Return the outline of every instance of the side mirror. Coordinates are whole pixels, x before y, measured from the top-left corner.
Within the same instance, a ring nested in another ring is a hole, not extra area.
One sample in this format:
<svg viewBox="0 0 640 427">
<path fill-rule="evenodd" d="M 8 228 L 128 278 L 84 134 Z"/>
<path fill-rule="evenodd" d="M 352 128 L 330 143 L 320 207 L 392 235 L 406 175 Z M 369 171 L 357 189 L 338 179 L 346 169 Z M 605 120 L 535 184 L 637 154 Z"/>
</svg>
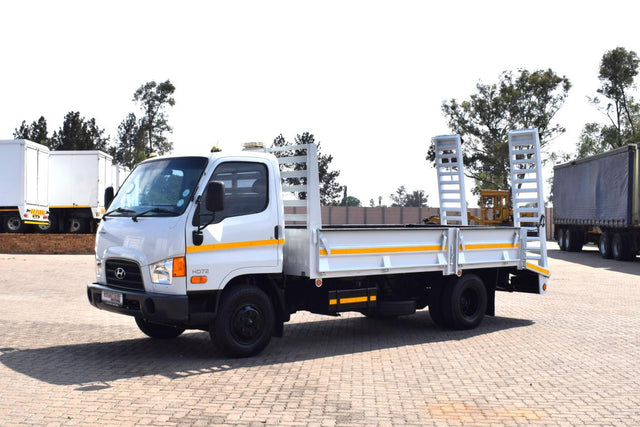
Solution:
<svg viewBox="0 0 640 427">
<path fill-rule="evenodd" d="M 105 189 L 104 198 L 104 206 L 107 210 L 114 198 L 114 189 L 111 185 Z"/>
<path fill-rule="evenodd" d="M 225 187 L 223 182 L 217 181 L 213 181 L 208 183 L 206 190 L 205 200 L 206 204 L 206 209 L 212 212 L 218 212 L 224 210 L 224 201 Z"/>
</svg>

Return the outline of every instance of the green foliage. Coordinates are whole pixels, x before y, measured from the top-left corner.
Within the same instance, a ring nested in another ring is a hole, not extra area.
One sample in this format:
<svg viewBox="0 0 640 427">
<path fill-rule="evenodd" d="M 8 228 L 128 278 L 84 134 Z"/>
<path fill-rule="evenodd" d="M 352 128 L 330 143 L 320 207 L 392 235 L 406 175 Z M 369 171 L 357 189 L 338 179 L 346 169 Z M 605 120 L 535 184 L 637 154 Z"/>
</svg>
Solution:
<svg viewBox="0 0 640 427">
<path fill-rule="evenodd" d="M 44 145 L 48 147 L 50 142 L 48 136 L 47 123 L 45 118 L 42 115 L 38 120 L 31 123 L 31 125 L 27 125 L 25 120 L 22 122 L 20 127 L 15 130 L 13 135 L 15 139 L 25 139 Z"/>
<path fill-rule="evenodd" d="M 410 193 L 406 189 L 404 184 L 396 189 L 395 193 L 389 195 L 392 202 L 392 207 L 425 207 L 427 204 L 428 196 L 425 196 L 424 190 L 416 190 Z"/>
<path fill-rule="evenodd" d="M 640 142 L 640 132 L 637 127 L 640 122 L 640 107 L 629 92 L 635 88 L 634 79 L 639 73 L 640 61 L 635 51 L 628 51 L 620 46 L 603 54 L 600 66 L 599 75 L 601 86 L 596 92 L 607 99 L 606 105 L 597 96 L 590 99 L 591 103 L 606 115 L 611 125 L 604 125 L 596 123 L 587 123 L 582 132 L 577 147 L 576 157 L 580 158 L 604 152 L 627 144 Z"/>
<path fill-rule="evenodd" d="M 170 152 L 173 148 L 173 143 L 166 138 L 165 133 L 170 133 L 173 129 L 169 126 L 165 112 L 165 107 L 176 105 L 173 96 L 176 87 L 168 80 L 159 84 L 154 81 L 148 82 L 144 84 L 134 92 L 133 100 L 143 110 L 143 116 L 140 120 L 138 125 L 146 140 L 145 143 L 148 148 L 147 155 L 153 152 L 160 155 Z"/>
<path fill-rule="evenodd" d="M 460 102 L 455 99 L 443 102 L 442 111 L 447 118 L 449 127 L 453 132 L 461 135 L 465 148 L 464 162 L 466 175 L 474 179 L 476 184 L 473 192 L 477 194 L 482 189 L 509 189 L 508 178 L 510 173 L 508 154 L 508 132 L 513 129 L 528 128 L 537 128 L 542 147 L 565 131 L 563 127 L 553 122 L 555 115 L 564 103 L 571 85 L 568 78 L 559 76 L 550 69 L 531 72 L 521 68 L 516 75 L 507 70 L 501 74 L 498 83 L 486 84 L 479 82 L 476 86 L 477 92 L 471 95 L 469 99 Z M 428 159 L 435 162 L 435 152 L 433 142 L 429 150 Z"/>
<path fill-rule="evenodd" d="M 49 148 L 53 150 L 94 150 L 109 151 L 109 137 L 104 135 L 104 130 L 98 127 L 94 118 L 87 120 L 81 116 L 79 112 L 70 112 L 65 116 L 62 127 L 58 131 L 54 131 L 53 135 L 49 143 Z"/>
<path fill-rule="evenodd" d="M 356 207 L 360 207 L 362 206 L 361 201 L 357 198 L 353 196 L 348 196 L 342 200 L 340 204 L 340 206 Z"/>
<path fill-rule="evenodd" d="M 123 165 L 131 169 L 138 163 L 147 158 L 145 147 L 145 135 L 144 131 L 139 124 L 135 114 L 131 113 L 118 127 L 118 140 L 116 150 L 115 160 L 117 164 Z"/>
<path fill-rule="evenodd" d="M 336 181 L 341 171 L 330 170 L 330 165 L 334 156 L 321 153 L 321 142 L 317 143 L 320 192 L 321 205 L 336 205 L 343 187 Z M 272 147 L 284 147 L 289 145 L 310 144 L 316 144 L 314 135 L 308 132 L 296 136 L 293 144 L 286 141 L 282 134 L 278 135 L 273 142 Z M 291 185 L 298 185 L 301 183 L 299 178 L 287 178 L 287 182 Z M 286 156 L 291 155 L 291 152 L 276 152 L 276 156 Z M 306 193 L 301 193 L 297 195 L 301 199 L 306 199 Z M 292 169 L 299 170 L 303 165 L 297 164 Z M 296 150 L 296 155 L 302 155 L 302 152 L 298 153 Z"/>
</svg>

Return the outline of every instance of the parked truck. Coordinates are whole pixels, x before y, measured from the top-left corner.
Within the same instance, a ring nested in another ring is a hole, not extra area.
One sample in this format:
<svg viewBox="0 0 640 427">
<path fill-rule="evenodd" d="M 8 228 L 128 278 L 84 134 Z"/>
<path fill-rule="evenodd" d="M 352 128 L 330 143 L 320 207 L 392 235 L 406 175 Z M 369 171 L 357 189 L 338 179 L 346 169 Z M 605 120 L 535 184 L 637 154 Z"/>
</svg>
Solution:
<svg viewBox="0 0 640 427">
<path fill-rule="evenodd" d="M 31 224 L 47 226 L 49 222 L 48 197 L 48 168 L 49 150 L 46 146 L 22 139 L 20 140 L 0 140 L 0 229 L 6 232 L 17 233 L 22 232 Z"/>
<path fill-rule="evenodd" d="M 207 330 L 217 347 L 234 358 L 255 355 L 266 347 L 272 336 L 282 336 L 284 323 L 299 309 L 331 316 L 352 310 L 373 317 L 407 316 L 427 306 L 434 323 L 446 328 L 467 329 L 476 327 L 486 315 L 495 315 L 495 291 L 546 292 L 549 274 L 545 252 L 532 252 L 524 226 L 496 227 L 422 225 L 406 226 L 323 226 L 321 221 L 317 153 L 315 144 L 274 148 L 257 148 L 235 153 L 216 152 L 206 156 L 160 157 L 141 162 L 131 173 L 108 207 L 96 235 L 96 281 L 87 285 L 88 301 L 97 308 L 134 317 L 139 330 L 152 338 L 175 338 L 187 329 Z M 514 132 L 514 160 L 522 149 L 540 149 L 536 134 L 519 141 Z M 298 213 L 289 213 L 294 206 Z"/>
<path fill-rule="evenodd" d="M 49 224 L 39 226 L 39 232 L 56 233 L 62 232 L 75 233 L 85 233 L 91 230 L 95 231 L 98 222 L 105 211 L 104 206 L 104 192 L 107 187 L 117 187 L 118 171 L 112 164 L 112 157 L 104 152 L 96 150 L 71 150 L 69 151 L 50 151 L 49 156 Z"/>
<path fill-rule="evenodd" d="M 640 227 L 639 204 L 640 195 L 639 174 L 639 150 L 637 145 L 628 145 L 612 151 L 559 165 L 554 168 L 554 184 L 553 199 L 555 234 L 561 250 L 574 252 L 582 249 L 583 245 L 590 242 L 597 244 L 602 257 L 620 260 L 632 260 L 640 250 Z"/>
</svg>

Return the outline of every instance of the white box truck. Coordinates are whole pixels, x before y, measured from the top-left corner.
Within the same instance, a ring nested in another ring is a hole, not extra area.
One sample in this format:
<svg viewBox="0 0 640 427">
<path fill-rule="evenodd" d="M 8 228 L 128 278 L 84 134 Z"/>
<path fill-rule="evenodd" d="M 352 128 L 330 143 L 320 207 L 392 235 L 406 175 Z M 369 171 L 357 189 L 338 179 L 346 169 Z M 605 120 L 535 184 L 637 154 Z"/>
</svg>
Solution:
<svg viewBox="0 0 640 427">
<path fill-rule="evenodd" d="M 43 225 L 38 227 L 40 232 L 57 232 L 84 233 L 95 229 L 105 210 L 104 205 L 104 197 L 105 189 L 114 185 L 115 179 L 111 156 L 101 151 L 95 150 L 71 150 L 69 151 L 50 151 L 49 156 L 49 226 Z"/>
<path fill-rule="evenodd" d="M 49 223 L 48 190 L 48 172 L 49 150 L 46 146 L 27 140 L 21 139 L 17 140 L 0 140 L 0 230 L 11 233 L 24 232 L 28 224 L 36 224 L 45 226 Z"/>
<path fill-rule="evenodd" d="M 141 162 L 132 172 L 105 212 L 96 236 L 96 281 L 87 285 L 88 301 L 97 308 L 134 317 L 141 331 L 152 338 L 175 338 L 187 329 L 208 330 L 214 343 L 225 353 L 236 358 L 257 354 L 266 347 L 273 335 L 280 336 L 291 314 L 301 310 L 330 315 L 353 310 L 372 317 L 406 316 L 428 306 L 433 322 L 446 328 L 467 329 L 476 327 L 486 315 L 493 315 L 496 290 L 546 293 L 549 271 L 546 267 L 546 251 L 533 256 L 527 245 L 527 229 L 516 226 L 494 227 L 425 225 L 405 226 L 323 226 L 321 221 L 318 168 L 315 144 L 230 153 L 218 152 L 205 156 L 160 157 Z M 539 155 L 539 148 L 529 140 L 514 145 L 514 159 Z M 304 213 L 289 213 L 291 205 Z M 291 195 L 305 193 L 303 200 Z"/>
</svg>

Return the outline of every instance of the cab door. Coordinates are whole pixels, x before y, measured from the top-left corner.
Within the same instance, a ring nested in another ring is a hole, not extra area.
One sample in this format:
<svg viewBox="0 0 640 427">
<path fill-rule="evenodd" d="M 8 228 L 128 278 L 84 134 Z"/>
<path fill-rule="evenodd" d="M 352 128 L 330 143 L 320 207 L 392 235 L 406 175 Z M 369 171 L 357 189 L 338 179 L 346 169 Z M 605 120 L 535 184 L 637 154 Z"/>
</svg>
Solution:
<svg viewBox="0 0 640 427">
<path fill-rule="evenodd" d="M 277 200 L 273 183 L 276 177 L 271 175 L 270 170 L 266 161 L 238 161 L 228 160 L 217 164 L 210 180 L 224 183 L 224 210 L 217 212 L 206 211 L 204 199 L 194 214 L 191 232 L 187 229 L 187 287 L 189 291 L 216 289 L 220 289 L 234 277 L 241 275 L 278 272 L 282 271 L 282 236 L 278 236 L 279 213 Z M 198 228 L 196 224 L 204 224 L 211 221 L 202 231 L 204 237 L 201 245 L 194 244 L 192 231 Z"/>
</svg>

